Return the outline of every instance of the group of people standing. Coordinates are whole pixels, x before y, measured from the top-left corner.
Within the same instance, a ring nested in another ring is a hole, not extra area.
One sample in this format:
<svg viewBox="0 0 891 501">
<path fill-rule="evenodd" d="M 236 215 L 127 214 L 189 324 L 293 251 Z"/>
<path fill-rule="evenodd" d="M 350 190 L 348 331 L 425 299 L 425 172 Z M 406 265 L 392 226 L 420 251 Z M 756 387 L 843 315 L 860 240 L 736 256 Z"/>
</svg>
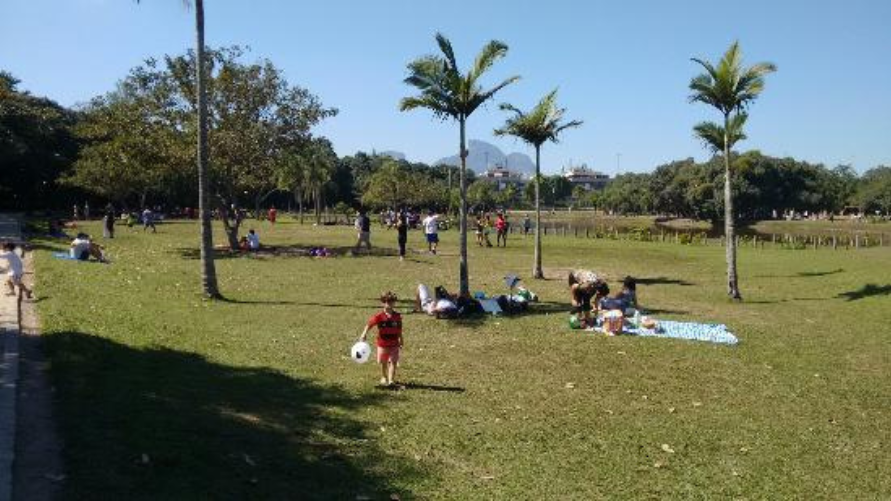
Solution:
<svg viewBox="0 0 891 501">
<path fill-rule="evenodd" d="M 475 224 L 476 225 L 475 232 L 476 239 L 479 246 L 493 247 L 489 236 L 494 227 L 496 234 L 496 246 L 500 247 L 503 245 L 505 248 L 507 244 L 507 237 L 509 232 L 510 226 L 503 212 L 498 212 L 494 224 L 490 213 L 478 213 Z"/>
<path fill-rule="evenodd" d="M 439 241 L 438 235 L 440 215 L 433 210 L 429 210 L 426 217 L 420 222 L 424 231 L 428 250 L 431 254 L 436 255 Z M 394 225 L 397 231 L 397 242 L 399 249 L 399 258 L 402 262 L 405 258 L 408 233 L 410 226 L 410 214 L 408 210 L 404 209 L 396 213 Z M 359 210 L 354 225 L 357 232 L 357 240 L 354 251 L 359 252 L 364 244 L 369 252 L 371 248 L 370 236 L 371 230 L 371 220 L 365 210 Z"/>
</svg>

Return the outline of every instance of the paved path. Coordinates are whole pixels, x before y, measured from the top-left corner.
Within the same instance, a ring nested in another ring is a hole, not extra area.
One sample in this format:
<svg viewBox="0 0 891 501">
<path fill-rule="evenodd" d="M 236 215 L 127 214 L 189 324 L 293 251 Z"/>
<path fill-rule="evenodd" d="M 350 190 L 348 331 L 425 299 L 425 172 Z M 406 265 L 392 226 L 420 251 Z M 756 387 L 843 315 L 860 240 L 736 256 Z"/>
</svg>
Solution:
<svg viewBox="0 0 891 501">
<path fill-rule="evenodd" d="M 0 501 L 10 500 L 12 496 L 12 470 L 15 452 L 16 408 L 19 367 L 19 305 L 17 297 L 5 295 L 5 285 L 0 285 L 0 320 L 0 381 Z M 0 241 L 12 240 L 18 242 L 22 240 L 20 225 L 17 218 L 12 215 L 0 214 Z"/>
</svg>

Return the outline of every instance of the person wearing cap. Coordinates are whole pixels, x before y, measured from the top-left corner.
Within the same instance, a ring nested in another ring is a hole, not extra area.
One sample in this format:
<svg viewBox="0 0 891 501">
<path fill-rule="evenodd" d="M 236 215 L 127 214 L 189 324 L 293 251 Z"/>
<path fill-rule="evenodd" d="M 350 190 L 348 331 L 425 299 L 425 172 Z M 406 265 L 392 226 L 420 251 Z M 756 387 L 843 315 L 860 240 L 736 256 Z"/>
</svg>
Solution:
<svg viewBox="0 0 891 501">
<path fill-rule="evenodd" d="M 570 290 L 572 313 L 578 321 L 579 327 L 583 329 L 595 326 L 591 316 L 591 311 L 596 310 L 601 299 L 605 297 L 609 294 L 609 288 L 603 279 L 593 272 L 588 270 L 576 270 L 569 273 L 568 278 L 568 283 Z"/>
</svg>

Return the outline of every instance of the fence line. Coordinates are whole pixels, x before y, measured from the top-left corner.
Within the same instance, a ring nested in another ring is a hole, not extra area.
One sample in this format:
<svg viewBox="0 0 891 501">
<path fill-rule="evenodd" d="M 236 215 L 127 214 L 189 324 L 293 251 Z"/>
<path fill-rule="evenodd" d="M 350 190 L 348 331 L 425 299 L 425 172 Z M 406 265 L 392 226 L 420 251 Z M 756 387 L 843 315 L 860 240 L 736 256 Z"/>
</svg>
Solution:
<svg viewBox="0 0 891 501">
<path fill-rule="evenodd" d="M 875 247 L 891 246 L 891 238 L 887 238 L 884 233 L 855 232 L 840 234 L 834 231 L 832 235 L 800 235 L 771 233 L 769 237 L 763 234 L 747 235 L 736 235 L 737 247 L 744 248 L 765 249 L 769 248 L 795 250 L 841 249 L 846 250 Z M 585 224 L 583 233 L 578 226 L 569 225 L 543 224 L 542 229 L 543 236 L 569 238 L 620 240 L 683 244 L 681 245 L 725 246 L 725 236 L 711 237 L 706 232 L 686 231 L 674 231 L 661 229 L 657 232 L 649 229 L 632 229 L 620 232 L 616 227 L 593 228 Z M 515 233 L 515 228 L 512 224 L 508 229 L 511 234 Z"/>
</svg>

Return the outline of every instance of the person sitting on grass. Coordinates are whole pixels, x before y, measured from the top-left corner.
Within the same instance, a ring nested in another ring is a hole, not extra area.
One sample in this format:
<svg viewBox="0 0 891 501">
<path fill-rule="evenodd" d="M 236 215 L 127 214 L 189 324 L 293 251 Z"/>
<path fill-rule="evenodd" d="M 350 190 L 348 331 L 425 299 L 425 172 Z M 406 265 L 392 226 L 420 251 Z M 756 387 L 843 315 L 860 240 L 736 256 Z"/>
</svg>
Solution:
<svg viewBox="0 0 891 501">
<path fill-rule="evenodd" d="M 572 312 L 578 321 L 579 328 L 583 329 L 594 326 L 591 314 L 592 309 L 596 310 L 601 298 L 606 297 L 609 293 L 609 288 L 606 283 L 593 272 L 585 270 L 578 270 L 569 273 L 568 278 L 568 284 L 570 289 Z"/>
<path fill-rule="evenodd" d="M 89 235 L 84 233 L 78 233 L 70 245 L 70 256 L 75 259 L 85 261 L 89 260 L 91 256 L 100 262 L 106 262 L 106 259 L 103 247 L 98 244 L 94 243 Z"/>
<path fill-rule="evenodd" d="M 259 236 L 254 229 L 250 229 L 246 237 L 247 244 L 248 250 L 253 251 L 258 251 L 260 248 L 260 240 Z"/>
<path fill-rule="evenodd" d="M 22 260 L 15 252 L 15 244 L 8 242 L 3 245 L 3 252 L 0 252 L 0 259 L 6 260 L 7 278 L 6 282 L 8 289 L 8 295 L 15 295 L 15 288 L 18 287 L 26 296 L 30 300 L 33 296 L 32 291 L 26 287 L 22 280 L 24 272 L 24 268 Z"/>
<path fill-rule="evenodd" d="M 434 289 L 434 294 L 430 294 L 430 290 L 425 284 L 419 284 L 417 290 L 415 298 L 415 312 L 423 311 L 429 315 L 434 316 L 438 319 L 447 318 L 452 318 L 457 315 L 458 309 L 456 300 L 444 287 L 439 286 Z"/>
<path fill-rule="evenodd" d="M 623 286 L 621 292 L 621 296 L 626 304 L 625 309 L 630 309 L 639 310 L 639 307 L 636 292 L 636 279 L 630 276 L 626 276 L 623 280 Z"/>
<path fill-rule="evenodd" d="M 377 350 L 377 360 L 381 368 L 381 375 L 380 384 L 386 386 L 394 386 L 396 373 L 400 356 L 400 351 L 403 346 L 402 319 L 400 314 L 394 308 L 398 296 L 388 290 L 379 297 L 383 309 L 369 319 L 360 337 L 360 341 L 366 341 L 368 331 L 375 326 L 378 330 L 376 342 Z"/>
</svg>

